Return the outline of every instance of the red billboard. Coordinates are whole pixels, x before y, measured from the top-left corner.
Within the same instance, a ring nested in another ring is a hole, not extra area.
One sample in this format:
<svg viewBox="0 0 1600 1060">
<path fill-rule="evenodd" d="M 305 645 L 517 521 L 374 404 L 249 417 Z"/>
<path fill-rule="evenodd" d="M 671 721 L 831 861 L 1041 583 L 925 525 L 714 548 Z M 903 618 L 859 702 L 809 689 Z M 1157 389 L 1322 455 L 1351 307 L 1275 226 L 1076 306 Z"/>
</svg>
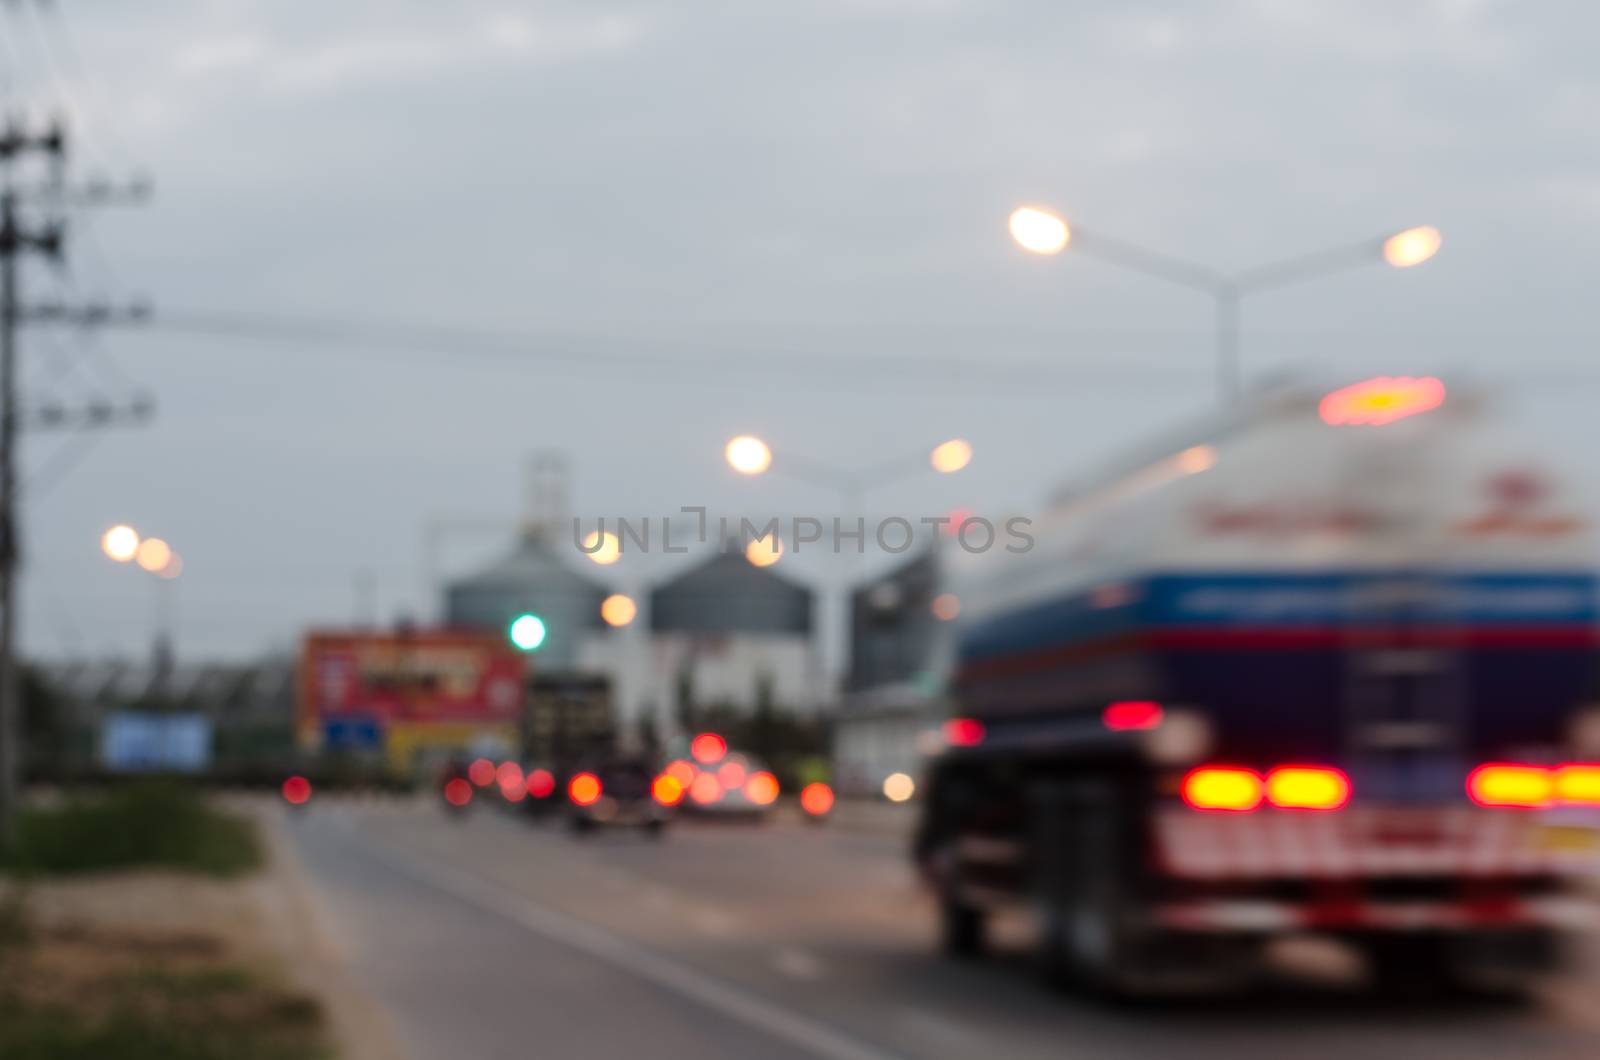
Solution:
<svg viewBox="0 0 1600 1060">
<path fill-rule="evenodd" d="M 313 632 L 306 636 L 300 666 L 300 719 L 303 733 L 317 732 L 330 724 L 382 729 L 395 722 L 457 722 L 506 723 L 516 720 L 523 700 L 525 657 L 494 634 L 464 631 L 418 630 L 402 632 Z"/>
</svg>

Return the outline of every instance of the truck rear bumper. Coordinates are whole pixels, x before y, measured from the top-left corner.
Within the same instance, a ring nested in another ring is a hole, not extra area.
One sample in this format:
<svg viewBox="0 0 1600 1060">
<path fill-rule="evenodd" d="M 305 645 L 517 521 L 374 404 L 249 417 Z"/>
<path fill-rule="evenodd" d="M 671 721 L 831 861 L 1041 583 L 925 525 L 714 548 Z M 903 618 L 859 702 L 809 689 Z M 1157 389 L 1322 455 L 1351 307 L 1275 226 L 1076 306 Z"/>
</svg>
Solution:
<svg viewBox="0 0 1600 1060">
<path fill-rule="evenodd" d="M 1561 930 L 1591 930 L 1600 925 L 1600 903 L 1576 895 L 1542 895 L 1483 903 L 1403 900 L 1344 901 L 1336 903 L 1295 902 L 1260 898 L 1210 898 L 1158 903 L 1148 910 L 1151 923 L 1164 929 L 1191 933 L 1276 934 L 1296 932 L 1412 932 L 1431 931 L 1468 932 L 1534 928 Z"/>
</svg>

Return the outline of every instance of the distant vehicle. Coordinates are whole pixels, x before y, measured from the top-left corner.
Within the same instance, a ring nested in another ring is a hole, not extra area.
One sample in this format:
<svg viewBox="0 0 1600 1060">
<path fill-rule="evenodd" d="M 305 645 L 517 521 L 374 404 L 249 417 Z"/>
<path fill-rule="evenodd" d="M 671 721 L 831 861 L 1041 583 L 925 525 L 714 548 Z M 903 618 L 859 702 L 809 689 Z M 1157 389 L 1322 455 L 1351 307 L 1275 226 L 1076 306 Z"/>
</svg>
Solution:
<svg viewBox="0 0 1600 1060">
<path fill-rule="evenodd" d="M 568 823 L 575 834 L 584 835 L 598 828 L 635 827 L 654 835 L 659 835 L 667 824 L 671 805 L 677 800 L 664 798 L 658 775 L 647 758 L 640 757 L 610 757 L 599 759 L 569 776 L 565 786 Z"/>
<path fill-rule="evenodd" d="M 1600 712 L 1594 704 L 1597 651 L 1595 536 L 1563 480 L 1510 443 L 1483 393 L 1446 394 L 1439 379 L 1384 379 L 1325 393 L 1294 386 L 1256 396 L 1241 411 L 1133 457 L 1081 492 L 1063 494 L 1034 526 L 1031 552 L 964 557 L 951 587 L 961 601 L 953 691 L 960 715 L 944 725 L 946 749 L 931 764 L 914 855 L 941 900 L 944 947 L 961 955 L 980 950 L 989 913 L 1006 905 L 1031 906 L 1040 925 L 1040 962 L 1048 974 L 1116 993 L 1228 979 L 1251 965 L 1267 939 L 1314 930 L 1363 947 L 1375 976 L 1512 987 L 1559 963 L 1576 877 L 1593 873 L 1600 853 Z"/>
<path fill-rule="evenodd" d="M 458 816 L 468 810 L 477 795 L 477 788 L 472 778 L 473 766 L 464 759 L 452 756 L 439 770 L 436 782 L 439 796 L 447 812 Z"/>
<path fill-rule="evenodd" d="M 702 733 L 690 740 L 688 757 L 673 760 L 666 767 L 662 775 L 673 779 L 681 790 L 681 811 L 688 814 L 754 821 L 763 821 L 772 810 L 781 790 L 774 774 L 758 759 L 751 755 L 730 749 L 725 739 L 716 733 Z"/>
</svg>

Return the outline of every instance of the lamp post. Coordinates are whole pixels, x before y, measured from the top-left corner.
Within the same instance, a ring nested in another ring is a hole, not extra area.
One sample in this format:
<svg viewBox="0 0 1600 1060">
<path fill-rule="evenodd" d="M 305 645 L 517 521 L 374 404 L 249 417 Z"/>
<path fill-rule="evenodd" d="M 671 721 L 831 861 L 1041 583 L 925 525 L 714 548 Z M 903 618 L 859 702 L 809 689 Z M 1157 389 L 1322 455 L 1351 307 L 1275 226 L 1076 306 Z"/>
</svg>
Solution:
<svg viewBox="0 0 1600 1060">
<path fill-rule="evenodd" d="M 795 456 L 786 452 L 777 454 L 761 439 L 752 435 L 739 435 L 725 445 L 725 461 L 736 471 L 749 477 L 771 473 L 836 491 L 845 510 L 861 515 L 862 496 L 867 489 L 905 478 L 929 468 L 941 474 L 953 474 L 969 466 L 973 453 L 971 444 L 964 439 L 951 438 L 924 452 L 910 454 L 857 469 L 845 469 Z M 845 582 L 842 591 L 840 628 L 847 642 L 849 635 L 849 586 L 857 565 L 853 559 L 844 572 Z M 747 558 L 761 566 L 771 565 L 782 554 L 781 544 L 775 540 L 764 550 L 747 551 Z M 863 518 L 863 535 L 856 556 L 864 549 L 865 527 Z"/>
<path fill-rule="evenodd" d="M 1408 268 L 1425 262 L 1436 254 L 1443 240 L 1437 229 L 1426 225 L 1230 273 L 1070 226 L 1059 215 L 1039 207 L 1022 207 L 1012 212 L 1008 225 L 1013 238 L 1022 248 L 1039 255 L 1055 255 L 1070 246 L 1100 260 L 1210 296 L 1214 305 L 1214 349 L 1219 397 L 1225 405 L 1236 400 L 1240 389 L 1239 338 L 1241 300 L 1247 295 L 1382 261 L 1395 268 Z"/>
<path fill-rule="evenodd" d="M 157 577 L 155 605 L 156 653 L 159 661 L 170 653 L 176 625 L 174 596 L 177 580 L 184 570 L 183 559 L 176 550 L 162 538 L 143 536 L 127 524 L 116 524 L 101 535 L 101 551 L 114 562 L 134 565 Z"/>
</svg>

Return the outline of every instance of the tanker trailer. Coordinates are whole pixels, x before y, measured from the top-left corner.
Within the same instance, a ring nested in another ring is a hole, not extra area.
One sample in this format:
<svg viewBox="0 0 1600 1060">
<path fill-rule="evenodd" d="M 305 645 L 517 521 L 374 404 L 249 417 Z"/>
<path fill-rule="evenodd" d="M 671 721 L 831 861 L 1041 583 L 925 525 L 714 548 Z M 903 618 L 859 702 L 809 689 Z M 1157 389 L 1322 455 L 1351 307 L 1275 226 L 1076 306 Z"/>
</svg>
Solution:
<svg viewBox="0 0 1600 1060">
<path fill-rule="evenodd" d="M 1230 980 L 1257 966 L 1263 944 L 1286 934 L 1320 933 L 1357 944 L 1377 977 L 1506 986 L 1558 965 L 1565 929 L 1588 918 L 1574 884 L 1594 870 L 1600 845 L 1600 707 L 1596 707 L 1596 584 L 1594 530 L 1569 481 L 1515 446 L 1488 392 L 1426 378 L 1378 378 L 1333 390 L 1294 385 L 1251 396 L 1233 412 L 1163 439 L 1054 499 L 1031 525 L 1032 548 L 956 556 L 950 587 L 961 599 L 944 750 L 930 762 L 914 855 L 941 904 L 943 946 L 956 955 L 979 951 L 992 912 L 1021 906 L 1037 924 L 1039 962 L 1048 975 L 1116 993 Z"/>
</svg>

